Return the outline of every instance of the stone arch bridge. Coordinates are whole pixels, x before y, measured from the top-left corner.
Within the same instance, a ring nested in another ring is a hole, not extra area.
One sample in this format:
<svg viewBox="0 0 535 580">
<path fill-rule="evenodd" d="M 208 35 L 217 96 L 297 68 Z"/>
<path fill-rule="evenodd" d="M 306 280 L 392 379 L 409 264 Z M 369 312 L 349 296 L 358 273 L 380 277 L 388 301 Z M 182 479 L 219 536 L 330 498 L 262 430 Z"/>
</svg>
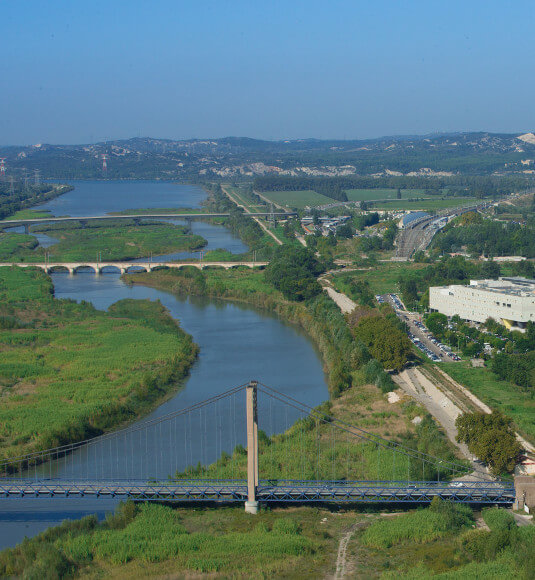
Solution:
<svg viewBox="0 0 535 580">
<path fill-rule="evenodd" d="M 128 273 L 130 271 L 144 271 L 149 272 L 157 269 L 168 268 L 173 268 L 178 269 L 186 267 L 194 267 L 201 270 L 205 268 L 217 268 L 230 269 L 239 267 L 258 268 L 266 267 L 269 262 L 252 261 L 248 262 L 184 262 L 161 262 L 143 261 L 139 262 L 127 261 L 106 261 L 100 262 L 82 261 L 80 262 L 62 262 L 26 263 L 22 262 L 16 263 L 0 263 L 0 267 L 18 266 L 23 268 L 32 267 L 36 267 L 41 269 L 48 273 L 55 271 L 67 270 L 70 275 L 74 275 L 78 270 L 88 268 L 92 269 L 94 273 L 101 274 L 105 269 L 109 270 L 114 269 L 122 274 Z"/>
</svg>

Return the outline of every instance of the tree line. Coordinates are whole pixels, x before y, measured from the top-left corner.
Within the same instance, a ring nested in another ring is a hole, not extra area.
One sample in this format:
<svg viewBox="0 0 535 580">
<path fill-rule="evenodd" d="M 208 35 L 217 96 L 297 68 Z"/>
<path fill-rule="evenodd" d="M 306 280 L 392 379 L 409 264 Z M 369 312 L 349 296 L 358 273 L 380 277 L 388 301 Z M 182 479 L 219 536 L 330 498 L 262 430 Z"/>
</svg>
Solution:
<svg viewBox="0 0 535 580">
<path fill-rule="evenodd" d="M 493 197 L 527 189 L 534 185 L 527 177 L 517 176 L 466 176 L 460 175 L 437 177 L 415 176 L 389 176 L 381 177 L 359 176 L 328 177 L 290 176 L 266 175 L 257 177 L 254 181 L 253 186 L 257 191 L 297 191 L 312 190 L 339 201 L 347 201 L 346 189 L 423 189 L 429 194 L 439 194 L 445 189 L 452 189 L 456 195 L 474 196 L 480 198 Z"/>
</svg>

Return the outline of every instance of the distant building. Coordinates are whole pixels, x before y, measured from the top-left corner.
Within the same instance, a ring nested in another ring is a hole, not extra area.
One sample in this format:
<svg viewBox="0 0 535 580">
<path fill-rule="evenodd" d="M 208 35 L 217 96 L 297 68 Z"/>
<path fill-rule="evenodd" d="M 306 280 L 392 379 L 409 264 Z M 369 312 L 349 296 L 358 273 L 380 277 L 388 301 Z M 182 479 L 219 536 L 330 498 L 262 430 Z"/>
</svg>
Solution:
<svg viewBox="0 0 535 580">
<path fill-rule="evenodd" d="M 535 281 L 521 277 L 503 277 L 496 280 L 471 280 L 469 286 L 457 285 L 429 288 L 430 311 L 442 313 L 449 317 L 457 315 L 464 320 L 476 322 L 485 322 L 489 317 L 504 325 L 509 329 L 523 331 L 528 321 L 535 322 Z"/>
<path fill-rule="evenodd" d="M 404 215 L 400 220 L 397 226 L 401 229 L 405 228 L 412 223 L 416 221 L 431 216 L 426 212 L 419 211 L 417 212 L 411 212 Z"/>
</svg>

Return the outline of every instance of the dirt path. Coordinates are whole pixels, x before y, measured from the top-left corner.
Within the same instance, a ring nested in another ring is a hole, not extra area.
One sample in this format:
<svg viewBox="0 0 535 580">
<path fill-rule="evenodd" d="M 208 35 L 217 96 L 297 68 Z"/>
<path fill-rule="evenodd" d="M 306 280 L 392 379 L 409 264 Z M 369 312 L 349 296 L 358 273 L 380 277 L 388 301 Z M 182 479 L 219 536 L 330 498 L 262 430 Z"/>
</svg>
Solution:
<svg viewBox="0 0 535 580">
<path fill-rule="evenodd" d="M 326 291 L 333 301 L 338 305 L 341 310 L 343 314 L 351 313 L 355 307 L 356 303 L 343 293 L 338 292 L 329 286 L 325 286 Z"/>
<path fill-rule="evenodd" d="M 411 368 L 403 371 L 393 377 L 396 383 L 409 395 L 423 405 L 444 429 L 448 438 L 461 452 L 464 457 L 471 461 L 476 469 L 477 468 L 479 472 L 482 468 L 474 462 L 475 459 L 469 451 L 467 445 L 456 442 L 457 429 L 455 425 L 455 421 L 459 415 L 463 412 L 448 396 L 433 383 L 417 368 Z"/>
<path fill-rule="evenodd" d="M 363 522 L 357 522 L 350 527 L 350 528 L 342 537 L 339 544 L 336 563 L 336 568 L 334 576 L 334 580 L 341 580 L 349 576 L 353 577 L 355 575 L 355 571 L 348 561 L 347 556 L 347 551 L 349 543 L 355 532 L 366 524 Z"/>
</svg>

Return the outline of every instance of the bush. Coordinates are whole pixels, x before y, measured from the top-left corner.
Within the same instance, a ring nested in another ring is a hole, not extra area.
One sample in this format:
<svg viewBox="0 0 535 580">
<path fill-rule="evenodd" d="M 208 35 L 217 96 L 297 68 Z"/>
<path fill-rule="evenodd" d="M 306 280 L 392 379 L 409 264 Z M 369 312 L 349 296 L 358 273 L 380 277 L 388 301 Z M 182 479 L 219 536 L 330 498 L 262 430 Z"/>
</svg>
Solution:
<svg viewBox="0 0 535 580">
<path fill-rule="evenodd" d="M 504 530 L 508 530 L 516 527 L 515 519 L 512 513 L 500 508 L 492 508 L 483 510 L 482 515 L 485 522 L 492 531 Z"/>
</svg>

